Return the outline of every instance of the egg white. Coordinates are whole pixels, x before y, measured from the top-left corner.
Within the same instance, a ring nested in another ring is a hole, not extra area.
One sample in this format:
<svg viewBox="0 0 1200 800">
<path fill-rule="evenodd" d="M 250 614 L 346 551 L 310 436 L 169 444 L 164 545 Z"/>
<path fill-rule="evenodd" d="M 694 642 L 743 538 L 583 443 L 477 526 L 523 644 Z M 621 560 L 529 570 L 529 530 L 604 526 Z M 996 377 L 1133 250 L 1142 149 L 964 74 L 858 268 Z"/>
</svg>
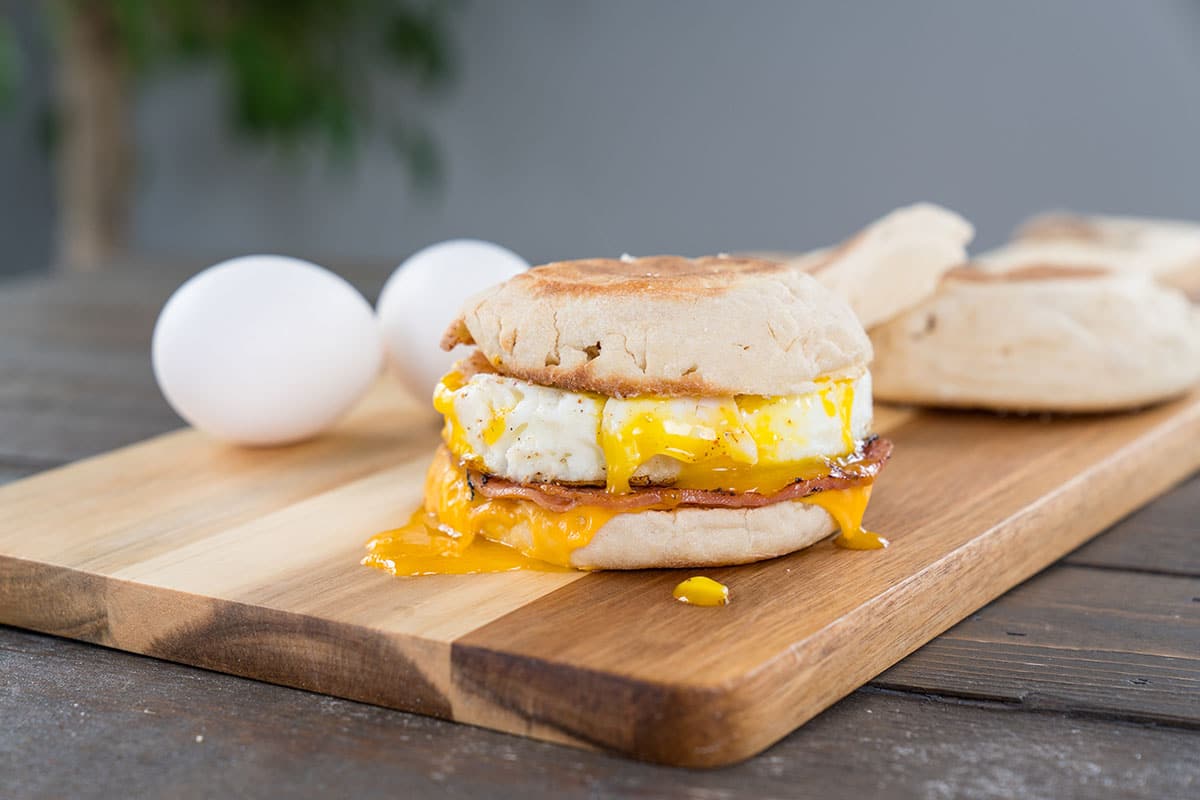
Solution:
<svg viewBox="0 0 1200 800">
<path fill-rule="evenodd" d="M 496 374 L 478 373 L 452 395 L 450 421 L 463 456 L 488 473 L 519 482 L 605 483 L 607 463 L 600 442 L 600 429 L 619 430 L 639 415 L 650 411 L 679 421 L 681 428 L 694 430 L 699 438 L 705 436 L 716 405 L 733 401 L 712 398 L 608 398 L 537 385 Z M 817 392 L 784 399 L 759 410 L 742 410 L 742 419 L 758 441 L 743 446 L 743 455 L 750 455 L 761 465 L 788 463 L 814 457 L 840 455 L 847 451 L 842 418 Z M 870 372 L 865 372 L 852 382 L 853 396 L 849 414 L 850 433 L 855 441 L 865 438 L 871 430 L 873 409 Z M 679 471 L 679 462 L 667 456 L 656 456 L 646 462 L 633 474 L 654 483 L 669 483 Z"/>
</svg>

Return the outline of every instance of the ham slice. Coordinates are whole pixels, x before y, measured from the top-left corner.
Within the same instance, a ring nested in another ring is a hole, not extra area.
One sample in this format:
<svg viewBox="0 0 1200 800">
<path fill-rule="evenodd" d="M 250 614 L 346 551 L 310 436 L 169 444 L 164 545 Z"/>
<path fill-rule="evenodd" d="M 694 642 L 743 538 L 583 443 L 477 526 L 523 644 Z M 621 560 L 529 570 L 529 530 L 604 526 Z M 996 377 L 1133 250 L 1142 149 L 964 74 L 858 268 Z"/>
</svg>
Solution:
<svg viewBox="0 0 1200 800">
<path fill-rule="evenodd" d="M 714 490 L 679 488 L 664 486 L 639 487 L 628 493 L 614 494 L 597 487 L 579 487 L 552 483 L 523 484 L 471 470 L 467 474 L 468 482 L 474 491 L 487 498 L 515 498 L 530 501 L 550 511 L 563 512 L 580 505 L 597 506 L 616 512 L 630 512 L 652 508 L 665 509 L 680 506 L 692 506 L 720 508 L 755 508 L 800 498 L 819 491 L 843 489 L 872 481 L 890 457 L 893 445 L 889 440 L 876 437 L 866 442 L 857 458 L 846 463 L 832 465 L 830 473 L 814 478 L 800 479 L 777 492 L 767 495 L 753 492 L 737 493 Z"/>
</svg>

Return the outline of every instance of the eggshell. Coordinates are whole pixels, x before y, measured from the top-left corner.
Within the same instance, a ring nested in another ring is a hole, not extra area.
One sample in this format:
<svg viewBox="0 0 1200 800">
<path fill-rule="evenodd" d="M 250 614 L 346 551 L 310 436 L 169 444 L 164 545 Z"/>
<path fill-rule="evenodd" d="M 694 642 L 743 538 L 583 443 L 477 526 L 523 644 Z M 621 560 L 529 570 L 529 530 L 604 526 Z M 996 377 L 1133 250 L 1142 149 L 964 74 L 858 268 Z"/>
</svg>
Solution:
<svg viewBox="0 0 1200 800">
<path fill-rule="evenodd" d="M 380 372 L 383 351 L 372 309 L 357 289 L 336 274 L 304 260 L 274 255 L 255 255 L 237 258 L 212 266 L 189 279 L 169 299 L 156 322 L 152 346 L 153 367 L 160 388 L 173 409 L 192 425 L 220 439 L 247 445 L 276 445 L 307 439 L 330 426 L 363 396 Z"/>
<path fill-rule="evenodd" d="M 463 353 L 447 353 L 440 348 L 441 335 L 470 296 L 528 269 L 528 263 L 518 255 L 500 245 L 476 239 L 455 239 L 428 246 L 406 259 L 388 279 L 380 296 L 377 312 L 385 345 L 395 372 L 406 387 L 423 400 L 430 398 L 437 381 Z"/>
</svg>

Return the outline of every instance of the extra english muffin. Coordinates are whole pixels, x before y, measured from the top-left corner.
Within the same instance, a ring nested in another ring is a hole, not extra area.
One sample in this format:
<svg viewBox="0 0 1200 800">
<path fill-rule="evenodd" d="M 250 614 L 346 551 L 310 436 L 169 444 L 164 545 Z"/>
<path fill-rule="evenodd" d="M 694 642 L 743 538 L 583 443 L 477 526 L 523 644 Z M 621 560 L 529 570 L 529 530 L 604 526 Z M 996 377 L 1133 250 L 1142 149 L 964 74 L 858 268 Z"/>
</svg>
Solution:
<svg viewBox="0 0 1200 800">
<path fill-rule="evenodd" d="M 878 357 L 873 369 L 876 397 L 894 402 L 1018 411 L 1093 412 L 1130 409 L 1166 400 L 1185 392 L 1200 379 L 1200 318 L 1182 293 L 1155 284 L 1146 275 L 1078 265 L 1043 264 L 994 273 L 965 267 L 946 276 L 937 295 L 871 333 Z"/>
<path fill-rule="evenodd" d="M 1174 220 L 1058 213 L 1049 213 L 1032 218 L 1020 227 L 1008 245 L 980 255 L 977 260 L 980 267 L 994 271 L 1006 271 L 1040 263 L 1070 264 L 1105 267 L 1114 271 L 1144 274 L 1165 285 L 1181 289 L 1196 296 L 1200 293 L 1200 224 Z"/>
</svg>

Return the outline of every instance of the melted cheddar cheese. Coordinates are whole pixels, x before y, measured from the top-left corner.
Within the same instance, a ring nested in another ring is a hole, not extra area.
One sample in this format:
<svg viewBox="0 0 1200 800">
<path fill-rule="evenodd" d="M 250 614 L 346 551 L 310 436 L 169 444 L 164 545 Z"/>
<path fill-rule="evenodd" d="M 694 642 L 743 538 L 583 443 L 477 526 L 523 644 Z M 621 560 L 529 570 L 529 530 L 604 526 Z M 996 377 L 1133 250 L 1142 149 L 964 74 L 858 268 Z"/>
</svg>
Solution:
<svg viewBox="0 0 1200 800">
<path fill-rule="evenodd" d="M 482 538 L 451 537 L 439 530 L 439 524 L 422 508 L 413 514 L 408 523 L 400 528 L 376 534 L 367 544 L 368 555 L 362 560 L 362 564 L 378 568 L 397 576 L 452 575 L 504 572 L 516 570 L 567 571 L 566 567 L 561 567 L 529 557 L 510 547 Z"/>
<path fill-rule="evenodd" d="M 486 498 L 476 492 L 460 462 L 444 448 L 438 449 L 426 478 L 424 505 L 405 527 L 377 535 L 368 545 L 369 554 L 363 563 L 382 568 L 396 575 L 414 575 L 435 572 L 493 572 L 537 566 L 537 562 L 565 568 L 570 566 L 571 552 L 585 545 L 615 513 L 599 507 L 579 506 L 565 512 L 550 511 L 528 501 L 514 498 Z M 467 557 L 471 563 L 464 568 L 453 564 L 456 557 Z M 514 543 L 515 548 L 497 543 L 502 540 Z M 493 541 L 482 544 L 480 538 Z M 444 563 L 449 569 L 437 569 Z"/>
</svg>

